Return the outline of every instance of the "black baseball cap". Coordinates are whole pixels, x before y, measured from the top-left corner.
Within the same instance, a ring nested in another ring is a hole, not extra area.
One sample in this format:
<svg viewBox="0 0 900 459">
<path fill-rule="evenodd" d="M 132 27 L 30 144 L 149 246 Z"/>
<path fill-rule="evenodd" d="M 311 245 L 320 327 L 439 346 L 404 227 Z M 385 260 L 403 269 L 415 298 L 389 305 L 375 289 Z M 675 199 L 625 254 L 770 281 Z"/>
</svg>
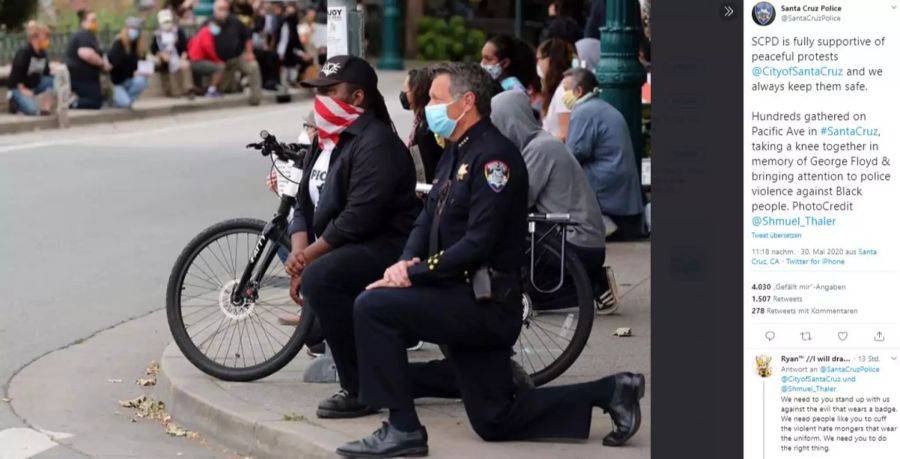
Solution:
<svg viewBox="0 0 900 459">
<path fill-rule="evenodd" d="M 341 83 L 350 83 L 363 88 L 377 89 L 377 74 L 370 64 L 365 60 L 359 57 L 350 55 L 339 55 L 329 58 L 322 67 L 317 78 L 302 81 L 301 86 L 308 88 L 328 87 Z"/>
</svg>

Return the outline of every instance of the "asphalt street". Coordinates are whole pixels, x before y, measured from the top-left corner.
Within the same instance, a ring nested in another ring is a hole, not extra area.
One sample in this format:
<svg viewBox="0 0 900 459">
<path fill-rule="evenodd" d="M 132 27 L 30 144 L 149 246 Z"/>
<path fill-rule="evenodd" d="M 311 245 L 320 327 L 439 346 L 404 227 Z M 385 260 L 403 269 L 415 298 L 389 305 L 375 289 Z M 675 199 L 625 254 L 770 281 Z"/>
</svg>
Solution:
<svg viewBox="0 0 900 459">
<path fill-rule="evenodd" d="M 276 198 L 264 186 L 271 162 L 243 146 L 256 139 L 263 128 L 285 140 L 296 141 L 303 119 L 312 106 L 310 97 L 291 104 L 252 107 L 149 120 L 0 137 L 0 291 L 4 292 L 0 301 L 0 398 L 7 398 L 9 381 L 17 371 L 49 352 L 77 343 L 98 332 L 164 307 L 164 296 L 169 270 L 183 247 L 195 234 L 217 221 L 238 217 L 270 218 L 278 204 Z M 409 130 L 410 116 L 401 110 L 396 97 L 403 73 L 382 74 L 382 87 L 402 135 Z M 26 427 L 7 402 L 0 402 L 0 430 Z M 142 336 L 136 336 L 122 346 L 142 346 Z"/>
</svg>

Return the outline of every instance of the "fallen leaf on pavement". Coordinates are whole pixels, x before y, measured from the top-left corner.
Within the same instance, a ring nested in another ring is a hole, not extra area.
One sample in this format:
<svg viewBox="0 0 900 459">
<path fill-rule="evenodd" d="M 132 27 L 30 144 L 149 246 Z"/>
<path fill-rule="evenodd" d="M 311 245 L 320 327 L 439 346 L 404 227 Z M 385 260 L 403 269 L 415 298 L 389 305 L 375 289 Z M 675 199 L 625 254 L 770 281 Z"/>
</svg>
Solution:
<svg viewBox="0 0 900 459">
<path fill-rule="evenodd" d="M 189 432 L 185 429 L 179 426 L 174 423 L 169 423 L 165 429 L 165 433 L 171 436 L 180 437 L 187 437 Z"/>
<path fill-rule="evenodd" d="M 143 387 L 154 386 L 155 386 L 157 382 L 155 377 L 150 377 L 148 378 L 140 378 L 136 380 L 136 384 Z"/>
<path fill-rule="evenodd" d="M 136 409 L 135 418 L 145 418 L 155 420 L 161 420 L 166 416 L 164 403 L 160 401 L 155 400 L 143 395 L 131 400 L 118 401 L 122 407 L 129 408 Z"/>
<path fill-rule="evenodd" d="M 2 401 L 6 403 L 8 403 L 12 401 L 12 399 L 10 398 L 2 398 Z"/>
<path fill-rule="evenodd" d="M 632 331 L 630 327 L 619 327 L 621 328 L 617 328 L 613 335 L 621 337 L 625 337 L 632 336 Z"/>
<path fill-rule="evenodd" d="M 303 421 L 305 420 L 305 416 L 296 414 L 292 412 L 291 414 L 287 414 L 283 415 L 283 420 L 286 421 Z"/>
<path fill-rule="evenodd" d="M 151 361 L 149 365 L 145 370 L 145 374 L 149 376 L 155 376 L 158 374 L 159 370 L 159 363 L 156 361 Z"/>
<path fill-rule="evenodd" d="M 148 398 L 143 395 L 131 400 L 120 400 L 119 402 L 120 406 L 127 408 L 137 408 Z"/>
<path fill-rule="evenodd" d="M 121 379 L 108 379 L 108 383 L 121 383 L 124 381 Z"/>
</svg>

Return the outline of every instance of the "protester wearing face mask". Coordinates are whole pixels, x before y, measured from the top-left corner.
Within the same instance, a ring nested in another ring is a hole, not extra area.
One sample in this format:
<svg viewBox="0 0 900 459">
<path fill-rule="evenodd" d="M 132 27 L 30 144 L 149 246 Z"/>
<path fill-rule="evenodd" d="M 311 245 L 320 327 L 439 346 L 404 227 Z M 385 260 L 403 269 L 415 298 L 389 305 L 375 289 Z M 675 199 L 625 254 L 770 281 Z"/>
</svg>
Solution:
<svg viewBox="0 0 900 459">
<path fill-rule="evenodd" d="M 562 83 L 564 72 L 570 68 L 574 53 L 573 46 L 561 39 L 554 38 L 544 42 L 538 47 L 537 56 L 537 71 L 542 80 L 542 104 L 541 111 L 543 123 L 543 128 L 557 138 L 565 141 L 569 122 L 570 112 L 561 101 L 564 90 Z"/>
<path fill-rule="evenodd" d="M 567 90 L 564 99 L 572 110 L 568 134 L 567 145 L 584 169 L 602 210 L 615 224 L 618 229 L 611 235 L 610 240 L 628 240 L 643 237 L 643 198 L 629 129 L 622 114 L 615 108 L 600 97 L 599 83 L 593 73 L 585 69 L 572 69 L 565 74 L 571 78 L 571 90 Z"/>
<path fill-rule="evenodd" d="M 482 58 L 481 65 L 494 80 L 498 82 L 503 90 L 516 90 L 530 93 L 540 89 L 540 82 L 536 72 L 535 56 L 532 48 L 521 40 L 505 35 L 499 35 L 491 38 L 485 43 L 482 49 Z"/>
<path fill-rule="evenodd" d="M 77 14 L 79 21 L 80 29 L 72 36 L 65 53 L 65 60 L 70 76 L 71 89 L 75 98 L 72 103 L 72 108 L 83 109 L 100 109 L 103 104 L 103 98 L 100 80 L 100 71 L 106 72 L 110 70 L 111 66 L 103 57 L 96 35 L 99 25 L 96 14 L 86 10 L 80 10 Z"/>
<path fill-rule="evenodd" d="M 53 79 L 50 75 L 49 61 L 46 51 L 50 46 L 49 32 L 48 28 L 42 24 L 32 21 L 26 27 L 27 43 L 17 51 L 13 59 L 8 81 L 11 97 L 10 104 L 11 112 L 17 111 L 27 116 L 44 115 L 49 114 L 52 102 L 53 84 Z"/>
<path fill-rule="evenodd" d="M 158 11 L 157 18 L 158 26 L 151 41 L 150 51 L 155 57 L 156 69 L 161 79 L 164 91 L 167 97 L 180 97 L 183 93 L 183 72 L 190 68 L 190 64 L 187 52 L 187 39 L 183 31 L 175 25 L 172 11 L 168 9 Z"/>
<path fill-rule="evenodd" d="M 410 70 L 400 93 L 400 102 L 403 109 L 412 111 L 414 116 L 412 129 L 407 144 L 417 162 L 417 175 L 420 182 L 432 183 L 436 166 L 440 157 L 443 148 L 438 142 L 434 134 L 429 128 L 425 118 L 425 108 L 430 101 L 429 92 L 432 79 L 432 68 L 423 68 Z"/>
<path fill-rule="evenodd" d="M 113 85 L 113 105 L 118 108 L 131 108 L 148 85 L 147 75 L 139 72 L 138 63 L 146 53 L 141 31 L 142 23 L 140 19 L 133 17 L 127 19 L 124 27 L 112 45 L 108 54 L 108 60 L 112 67 L 110 71 L 110 78 Z"/>
<path fill-rule="evenodd" d="M 191 68 L 194 94 L 205 94 L 211 98 L 222 98 L 219 88 L 225 69 L 224 63 L 216 51 L 214 37 L 221 32 L 221 28 L 215 22 L 210 22 L 205 26 L 200 28 L 195 36 L 189 41 L 187 50 Z M 209 83 L 206 83 L 205 79 L 209 79 Z"/>
<path fill-rule="evenodd" d="M 322 417 L 346 417 L 370 411 L 356 400 L 359 389 L 353 322 L 353 306 L 355 298 L 370 283 L 380 278 L 387 267 L 398 259 L 407 236 L 421 207 L 420 201 L 415 194 L 415 173 L 413 161 L 394 128 L 383 97 L 377 88 L 377 73 L 363 58 L 342 55 L 329 58 L 316 79 L 302 81 L 302 86 L 316 89 L 315 107 L 318 141 L 306 157 L 293 218 L 289 227 L 292 251 L 285 264 L 286 270 L 291 276 L 291 294 L 296 303 L 312 309 L 319 320 L 332 352 L 340 378 L 341 392 L 319 404 L 317 414 Z"/>
</svg>

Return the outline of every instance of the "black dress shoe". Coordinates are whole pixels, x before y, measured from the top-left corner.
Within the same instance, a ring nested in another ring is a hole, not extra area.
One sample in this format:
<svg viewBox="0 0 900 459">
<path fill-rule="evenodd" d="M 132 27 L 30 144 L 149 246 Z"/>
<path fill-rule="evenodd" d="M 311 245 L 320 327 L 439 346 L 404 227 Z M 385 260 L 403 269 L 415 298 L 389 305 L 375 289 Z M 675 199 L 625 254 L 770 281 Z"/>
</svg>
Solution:
<svg viewBox="0 0 900 459">
<path fill-rule="evenodd" d="M 320 418 L 355 418 L 377 413 L 378 409 L 373 409 L 366 405 L 360 403 L 357 396 L 350 394 L 345 390 L 341 389 L 338 393 L 320 403 L 315 414 Z"/>
<path fill-rule="evenodd" d="M 341 456 L 351 458 L 382 458 L 405 457 L 423 457 L 428 455 L 428 448 L 427 444 L 428 436 L 424 426 L 413 432 L 403 432 L 393 427 L 387 422 L 383 422 L 382 427 L 369 436 L 357 441 L 348 443 L 338 448 L 336 452 Z"/>
<path fill-rule="evenodd" d="M 637 432 L 641 423 L 641 414 L 639 400 L 644 396 L 645 384 L 645 379 L 643 374 L 621 373 L 616 375 L 616 387 L 614 395 L 607 410 L 612 419 L 615 429 L 602 439 L 605 446 L 621 446 Z"/>
</svg>

